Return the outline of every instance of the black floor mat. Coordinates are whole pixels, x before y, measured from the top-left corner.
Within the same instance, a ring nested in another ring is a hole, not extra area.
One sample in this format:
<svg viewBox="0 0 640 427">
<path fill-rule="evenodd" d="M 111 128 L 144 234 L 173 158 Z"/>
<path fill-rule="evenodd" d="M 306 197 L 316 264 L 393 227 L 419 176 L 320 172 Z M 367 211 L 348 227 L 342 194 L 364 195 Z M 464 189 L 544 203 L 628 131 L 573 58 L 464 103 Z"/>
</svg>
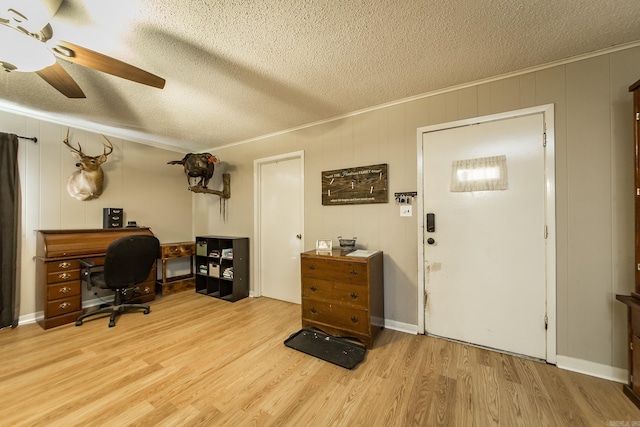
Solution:
<svg viewBox="0 0 640 427">
<path fill-rule="evenodd" d="M 289 336 L 289 338 L 283 342 L 286 346 L 348 369 L 352 369 L 359 363 L 363 361 L 366 351 L 366 347 L 351 342 L 345 339 L 331 336 L 319 331 L 308 329 L 303 329 Z"/>
</svg>

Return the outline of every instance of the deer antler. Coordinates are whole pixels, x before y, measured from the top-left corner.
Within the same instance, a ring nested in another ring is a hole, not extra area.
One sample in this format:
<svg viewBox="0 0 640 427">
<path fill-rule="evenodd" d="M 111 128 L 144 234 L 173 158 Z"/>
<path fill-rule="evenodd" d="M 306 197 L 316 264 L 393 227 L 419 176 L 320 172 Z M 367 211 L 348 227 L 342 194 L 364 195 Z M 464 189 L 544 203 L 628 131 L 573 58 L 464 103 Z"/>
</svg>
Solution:
<svg viewBox="0 0 640 427">
<path fill-rule="evenodd" d="M 102 135 L 104 139 L 108 142 L 108 145 L 103 142 L 102 143 L 105 148 L 104 149 L 104 155 L 107 156 L 112 153 L 113 149 L 113 146 L 111 142 L 106 136 Z M 108 153 L 107 150 L 107 149 L 109 149 Z"/>
<path fill-rule="evenodd" d="M 69 144 L 69 139 L 68 141 L 69 135 L 69 128 L 68 128 L 66 137 L 63 141 L 63 143 L 69 147 L 72 150 L 78 154 L 82 156 L 84 156 L 80 143 L 78 143 L 79 150 L 73 147 Z"/>
</svg>

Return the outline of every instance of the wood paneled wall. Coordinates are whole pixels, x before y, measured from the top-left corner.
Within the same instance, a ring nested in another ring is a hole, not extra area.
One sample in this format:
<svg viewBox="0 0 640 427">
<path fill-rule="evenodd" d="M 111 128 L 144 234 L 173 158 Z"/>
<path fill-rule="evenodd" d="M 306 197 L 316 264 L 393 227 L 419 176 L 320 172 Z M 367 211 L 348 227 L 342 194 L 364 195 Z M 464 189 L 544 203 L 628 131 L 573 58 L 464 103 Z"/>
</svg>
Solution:
<svg viewBox="0 0 640 427">
<path fill-rule="evenodd" d="M 22 202 L 22 229 L 20 305 L 21 319 L 35 319 L 35 251 L 36 229 L 65 229 L 102 228 L 102 210 L 106 207 L 124 208 L 125 214 L 124 221 L 136 221 L 138 225 L 151 227 L 154 233 L 163 242 L 186 241 L 193 239 L 192 222 L 192 199 L 182 167 L 166 165 L 168 161 L 182 158 L 184 154 L 130 142 L 122 139 L 110 137 L 115 149 L 102 166 L 105 174 L 104 192 L 97 200 L 79 201 L 71 197 L 66 190 L 67 179 L 75 169 L 76 161 L 62 142 L 66 136 L 67 126 L 61 125 L 0 111 L 0 131 L 38 138 L 37 144 L 27 140 L 20 140 L 19 163 Z M 70 143 L 75 146 L 79 141 L 84 152 L 89 155 L 97 155 L 103 152 L 100 134 L 74 129 L 70 129 Z"/>
</svg>

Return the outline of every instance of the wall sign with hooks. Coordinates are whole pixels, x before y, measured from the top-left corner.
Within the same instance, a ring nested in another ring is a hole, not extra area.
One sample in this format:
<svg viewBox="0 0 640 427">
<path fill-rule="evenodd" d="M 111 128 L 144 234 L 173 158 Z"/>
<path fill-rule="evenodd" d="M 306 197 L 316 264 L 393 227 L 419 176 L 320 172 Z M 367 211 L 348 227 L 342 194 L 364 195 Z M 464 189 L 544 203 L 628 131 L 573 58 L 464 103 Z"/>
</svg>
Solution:
<svg viewBox="0 0 640 427">
<path fill-rule="evenodd" d="M 411 205 L 413 200 L 417 195 L 417 192 L 396 192 L 398 193 L 394 193 L 395 200 L 397 204 L 406 205 Z"/>
</svg>

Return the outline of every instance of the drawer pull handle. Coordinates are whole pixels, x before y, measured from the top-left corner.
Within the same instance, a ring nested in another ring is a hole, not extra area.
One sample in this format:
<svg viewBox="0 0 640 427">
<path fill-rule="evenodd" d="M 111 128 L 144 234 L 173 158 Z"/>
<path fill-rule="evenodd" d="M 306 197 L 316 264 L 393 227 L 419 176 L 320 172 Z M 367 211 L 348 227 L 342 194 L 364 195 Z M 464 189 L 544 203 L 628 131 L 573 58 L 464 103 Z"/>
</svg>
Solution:
<svg viewBox="0 0 640 427">
<path fill-rule="evenodd" d="M 70 267 L 72 265 L 68 262 L 64 261 L 65 262 L 60 262 L 58 266 L 60 268 L 65 268 L 65 269 Z"/>
<path fill-rule="evenodd" d="M 355 300 L 356 299 L 358 298 L 358 294 L 352 292 L 351 294 L 350 292 L 350 297 Z"/>
<path fill-rule="evenodd" d="M 352 316 L 350 320 L 353 321 L 351 322 L 355 324 L 359 323 L 359 319 L 355 316 Z"/>
<path fill-rule="evenodd" d="M 350 274 L 354 276 L 357 275 L 357 271 L 352 269 L 351 271 L 350 269 Z"/>
<path fill-rule="evenodd" d="M 315 292 L 317 288 L 316 287 L 312 285 L 310 288 L 311 291 L 314 292 Z"/>
<path fill-rule="evenodd" d="M 317 309 L 316 311 L 315 307 L 312 307 L 310 310 L 310 311 L 312 314 L 316 314 L 317 313 Z"/>
<path fill-rule="evenodd" d="M 63 309 L 67 309 L 67 308 L 71 307 L 71 304 L 67 302 L 64 302 L 59 305 L 59 308 Z"/>
<path fill-rule="evenodd" d="M 151 290 L 149 286 L 146 286 L 143 291 L 146 294 L 150 293 Z"/>
<path fill-rule="evenodd" d="M 59 289 L 59 292 L 65 294 L 71 292 L 72 289 L 69 287 L 63 287 Z"/>
<path fill-rule="evenodd" d="M 59 278 L 62 279 L 69 279 L 71 276 L 71 274 L 66 272 L 59 274 Z"/>
<path fill-rule="evenodd" d="M 310 265 L 309 268 L 311 270 L 315 270 L 316 266 L 315 268 L 315 265 Z"/>
</svg>

